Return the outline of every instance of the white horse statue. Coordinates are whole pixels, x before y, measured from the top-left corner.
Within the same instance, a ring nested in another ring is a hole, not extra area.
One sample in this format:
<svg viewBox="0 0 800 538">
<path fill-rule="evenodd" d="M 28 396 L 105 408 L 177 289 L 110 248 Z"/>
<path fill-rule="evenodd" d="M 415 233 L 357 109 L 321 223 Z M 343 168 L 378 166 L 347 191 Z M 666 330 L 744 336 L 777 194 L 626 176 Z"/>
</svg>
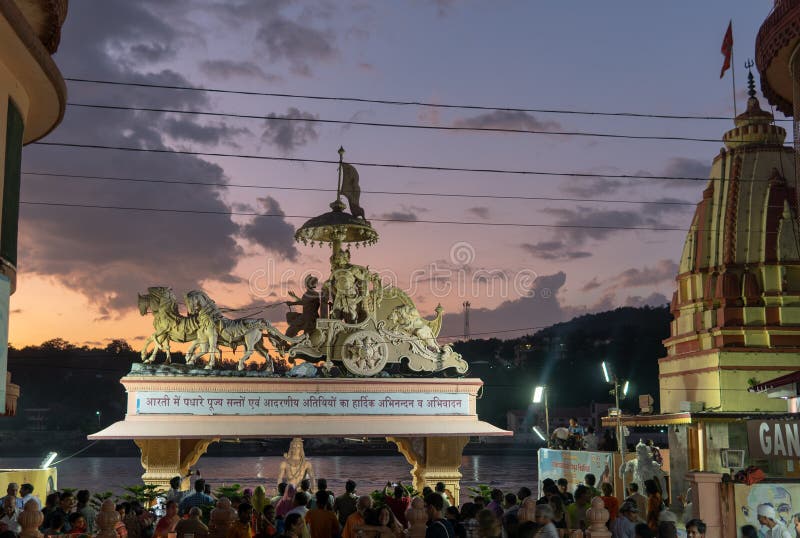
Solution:
<svg viewBox="0 0 800 538">
<path fill-rule="evenodd" d="M 623 463 L 620 468 L 619 475 L 621 479 L 625 479 L 626 473 L 630 472 L 632 475 L 632 482 L 639 484 L 639 491 L 644 494 L 645 489 L 644 482 L 651 479 L 656 481 L 663 496 L 666 494 L 666 487 L 665 474 L 660 465 L 655 460 L 648 446 L 641 441 L 636 446 L 636 459 Z"/>
</svg>

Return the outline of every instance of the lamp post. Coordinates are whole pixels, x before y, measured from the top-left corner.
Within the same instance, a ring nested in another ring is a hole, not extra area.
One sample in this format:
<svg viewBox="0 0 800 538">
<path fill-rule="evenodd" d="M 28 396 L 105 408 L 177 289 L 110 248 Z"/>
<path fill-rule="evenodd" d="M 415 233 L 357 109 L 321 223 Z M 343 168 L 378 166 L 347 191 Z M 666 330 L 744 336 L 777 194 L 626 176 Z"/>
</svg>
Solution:
<svg viewBox="0 0 800 538">
<path fill-rule="evenodd" d="M 547 395 L 547 390 L 546 386 L 536 386 L 534 392 L 533 399 L 533 403 L 541 403 L 543 399 L 545 414 L 545 425 L 547 440 L 549 440 L 550 436 L 549 411 Z"/>
<path fill-rule="evenodd" d="M 615 373 L 610 373 L 604 360 L 601 364 L 605 382 L 613 384 L 614 388 L 610 392 L 615 396 L 615 404 L 617 423 L 616 427 L 617 433 L 618 448 L 620 453 L 621 463 L 624 464 L 625 460 L 625 447 L 624 438 L 621 420 L 620 397 L 620 387 L 621 383 Z M 626 397 L 629 387 L 629 381 L 625 380 L 622 384 L 622 398 Z"/>
<path fill-rule="evenodd" d="M 98 422 L 98 427 L 101 427 L 101 411 L 99 410 L 96 411 L 96 415 Z"/>
</svg>

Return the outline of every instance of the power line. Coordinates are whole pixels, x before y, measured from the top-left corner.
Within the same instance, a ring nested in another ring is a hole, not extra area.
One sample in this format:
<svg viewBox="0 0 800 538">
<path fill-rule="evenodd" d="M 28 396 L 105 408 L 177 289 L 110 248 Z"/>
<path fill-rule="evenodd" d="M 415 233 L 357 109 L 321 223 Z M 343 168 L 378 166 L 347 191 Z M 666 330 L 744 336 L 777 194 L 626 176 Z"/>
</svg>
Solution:
<svg viewBox="0 0 800 538">
<path fill-rule="evenodd" d="M 431 130 L 442 131 L 478 132 L 545 135 L 572 136 L 607 138 L 631 140 L 682 141 L 724 143 L 723 138 L 698 138 L 678 136 L 635 135 L 579 131 L 557 131 L 488 127 L 450 126 L 425 125 L 417 124 L 324 119 L 312 117 L 285 117 L 189 110 L 115 105 L 108 105 L 77 103 L 68 103 L 69 106 L 96 109 L 124 111 L 134 111 L 211 116 L 216 117 L 229 117 L 243 119 L 254 119 L 270 121 L 304 122 L 356 126 Z"/>
<path fill-rule="evenodd" d="M 695 120 L 723 120 L 732 121 L 734 117 L 724 116 L 702 115 L 677 115 L 627 112 L 609 112 L 515 107 L 436 103 L 431 102 L 331 96 L 226 89 L 159 84 L 153 83 L 116 81 L 69 77 L 65 77 L 66 81 L 72 82 L 160 89 L 193 91 L 200 92 L 285 98 L 292 99 L 364 103 L 397 106 L 407 106 L 471 110 L 576 115 L 645 118 Z M 790 120 L 776 120 L 789 122 Z"/>
<path fill-rule="evenodd" d="M 608 174 L 577 172 L 560 172 L 487 168 L 455 167 L 393 163 L 358 162 L 349 162 L 354 166 L 432 171 L 456 172 L 536 176 L 550 176 L 584 178 L 627 179 L 707 181 L 724 181 L 724 178 L 709 178 L 670 176 L 666 175 Z M 249 154 L 241 154 L 184 150 L 151 148 L 140 148 L 94 144 L 58 142 L 44 142 L 40 141 L 30 144 L 41 146 L 109 150 L 134 152 L 235 158 L 285 162 L 339 165 L 339 160 L 302 158 L 298 157 L 285 157 Z M 738 179 L 739 182 L 755 182 L 768 181 L 768 179 Z"/>
<path fill-rule="evenodd" d="M 336 189 L 313 187 L 300 187 L 214 182 L 206 182 L 175 179 L 160 179 L 102 176 L 73 174 L 64 174 L 44 172 L 26 171 L 22 175 L 30 176 L 59 177 L 73 179 L 163 184 L 190 185 L 225 188 L 245 188 L 271 190 L 279 190 L 313 192 L 336 192 Z M 529 196 L 513 195 L 490 195 L 432 192 L 398 191 L 382 191 L 362 190 L 361 194 L 398 195 L 433 197 L 516 200 L 614 203 L 695 206 L 695 202 L 672 200 L 655 201 L 651 200 L 636 200 L 560 197 Z"/>
<path fill-rule="evenodd" d="M 462 225 L 499 227 L 590 229 L 625 230 L 656 231 L 672 231 L 689 232 L 687 228 L 667 227 L 621 226 L 584 225 L 527 223 L 501 222 L 426 220 L 421 219 L 413 220 L 382 218 L 371 218 L 369 221 L 413 224 Z M 303 215 L 288 215 L 281 213 L 265 213 L 238 211 L 226 211 L 170 208 L 156 208 L 69 203 L 63 202 L 19 201 L 23 205 L 113 210 L 143 212 L 158 212 L 203 215 L 239 216 L 273 217 L 295 219 L 309 219 L 314 217 Z"/>
</svg>

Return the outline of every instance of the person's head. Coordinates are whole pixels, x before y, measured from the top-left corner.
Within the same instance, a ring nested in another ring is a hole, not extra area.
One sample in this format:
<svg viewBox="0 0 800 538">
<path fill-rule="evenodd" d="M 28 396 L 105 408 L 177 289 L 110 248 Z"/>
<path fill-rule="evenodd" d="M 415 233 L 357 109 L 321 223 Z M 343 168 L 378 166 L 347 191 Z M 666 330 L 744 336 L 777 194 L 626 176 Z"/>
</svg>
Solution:
<svg viewBox="0 0 800 538">
<path fill-rule="evenodd" d="M 380 526 L 389 526 L 392 520 L 392 511 L 385 505 L 379 509 L 378 514 L 378 521 Z"/>
<path fill-rule="evenodd" d="M 474 518 L 477 513 L 478 509 L 476 504 L 472 502 L 467 502 L 461 507 L 460 518 L 461 520 L 465 520 Z"/>
<path fill-rule="evenodd" d="M 253 490 L 249 488 L 247 488 L 243 490 L 242 499 L 247 502 L 250 502 L 253 496 Z M 263 487 L 262 490 L 263 492 Z"/>
<path fill-rule="evenodd" d="M 586 431 L 587 431 L 588 434 L 595 434 L 596 429 L 592 426 L 588 426 Z"/>
<path fill-rule="evenodd" d="M 51 525 L 51 529 L 56 530 L 60 530 L 65 524 L 65 519 L 62 514 L 55 512 L 50 517 Z"/>
<path fill-rule="evenodd" d="M 189 517 L 195 519 L 199 519 L 202 515 L 202 511 L 200 507 L 191 507 L 188 513 Z"/>
<path fill-rule="evenodd" d="M 569 420 L 569 425 L 572 427 L 574 427 L 578 425 L 578 422 L 576 417 L 571 417 Z"/>
<path fill-rule="evenodd" d="M 658 486 L 654 480 L 650 479 L 646 480 L 645 480 L 644 484 L 647 495 L 654 495 L 658 493 Z"/>
<path fill-rule="evenodd" d="M 170 517 L 174 517 L 177 515 L 178 511 L 178 504 L 173 500 L 171 500 L 166 503 L 165 509 L 166 507 L 166 516 Z"/>
<path fill-rule="evenodd" d="M 450 505 L 445 510 L 445 518 L 449 520 L 459 521 L 461 516 L 457 507 Z"/>
<path fill-rule="evenodd" d="M 792 517 L 792 521 L 796 528 L 800 529 L 800 513 L 797 513 Z"/>
<path fill-rule="evenodd" d="M 15 513 L 16 509 L 16 499 L 14 496 L 8 495 L 3 498 L 3 513 L 9 516 L 11 516 Z"/>
<path fill-rule="evenodd" d="M 557 485 L 554 482 L 543 487 L 544 498 L 545 497 L 549 499 L 554 496 L 560 496 L 560 492 Z"/>
<path fill-rule="evenodd" d="M 759 538 L 758 532 L 754 526 L 750 525 L 745 525 L 741 527 L 740 531 L 742 538 Z"/>
<path fill-rule="evenodd" d="M 284 525 L 285 531 L 288 534 L 300 537 L 303 533 L 302 528 L 303 524 L 303 520 L 302 516 L 298 513 L 294 512 L 287 515 L 284 521 Z"/>
<path fill-rule="evenodd" d="M 127 512 L 127 503 L 118 503 L 115 508 L 118 513 L 119 514 L 121 519 L 124 518 Z"/>
<path fill-rule="evenodd" d="M 310 480 L 308 479 L 302 479 L 300 483 L 300 489 L 305 492 L 309 491 L 311 486 Z"/>
<path fill-rule="evenodd" d="M 761 525 L 766 526 L 771 529 L 776 525 L 777 518 L 777 514 L 775 508 L 770 504 L 764 504 L 758 505 L 757 511 L 757 515 L 758 521 Z"/>
<path fill-rule="evenodd" d="M 556 483 L 553 479 L 549 478 L 545 478 L 542 482 L 542 486 L 543 490 L 548 487 L 552 485 L 556 485 Z"/>
<path fill-rule="evenodd" d="M 80 490 L 76 493 L 76 500 L 79 505 L 84 506 L 89 502 L 90 498 L 90 494 L 89 490 L 84 489 Z"/>
<path fill-rule="evenodd" d="M 75 498 L 71 492 L 63 492 L 60 496 L 59 505 L 64 512 L 69 513 L 75 505 Z"/>
<path fill-rule="evenodd" d="M 640 523 L 635 526 L 634 530 L 635 534 L 635 538 L 656 538 L 653 532 L 646 523 Z"/>
<path fill-rule="evenodd" d="M 677 538 L 677 528 L 675 522 L 669 521 L 662 521 L 658 523 L 657 532 L 657 538 Z"/>
<path fill-rule="evenodd" d="M 446 489 L 445 483 L 440 481 L 436 483 L 435 487 L 435 491 L 440 493 L 444 493 Z"/>
<path fill-rule="evenodd" d="M 568 489 L 569 483 L 567 479 L 565 478 L 561 478 L 557 480 L 557 485 L 561 493 L 566 493 Z"/>
<path fill-rule="evenodd" d="M 171 478 L 169 483 L 171 488 L 176 490 L 180 490 L 182 480 L 180 476 L 176 476 L 172 478 Z"/>
<path fill-rule="evenodd" d="M 584 480 L 585 484 L 590 487 L 594 487 L 596 483 L 596 478 L 594 474 L 590 473 L 589 473 L 585 475 Z"/>
<path fill-rule="evenodd" d="M 580 505 L 585 505 L 589 503 L 591 494 L 589 488 L 583 485 L 579 485 L 576 489 L 574 495 L 575 502 Z"/>
<path fill-rule="evenodd" d="M 706 524 L 702 520 L 698 519 L 692 519 L 686 523 L 685 526 L 687 534 L 687 538 L 704 538 L 706 531 Z"/>
<path fill-rule="evenodd" d="M 554 517 L 553 510 L 549 504 L 542 504 L 536 506 L 535 511 L 535 522 L 542 526 L 546 525 L 552 521 Z"/>
<path fill-rule="evenodd" d="M 240 522 L 245 524 L 249 524 L 251 522 L 253 513 L 253 507 L 248 503 L 243 502 L 239 506 L 237 510 L 238 517 Z"/>
<path fill-rule="evenodd" d="M 425 486 L 422 491 L 422 495 L 423 499 L 429 494 L 434 492 L 433 489 L 428 486 Z"/>
<path fill-rule="evenodd" d="M 603 494 L 603 495 L 608 497 L 613 496 L 613 487 L 610 483 L 606 482 L 602 483 L 600 488 Z"/>
<path fill-rule="evenodd" d="M 298 507 L 302 506 L 306 506 L 308 502 L 308 497 L 304 492 L 300 491 L 295 494 L 293 501 L 293 506 Z"/>
<path fill-rule="evenodd" d="M 284 495 L 287 486 L 287 482 L 282 482 L 278 484 L 277 489 L 279 495 L 282 496 Z"/>
<path fill-rule="evenodd" d="M 323 478 L 319 478 L 318 480 L 317 478 L 317 490 L 320 491 L 326 491 L 328 487 L 327 480 Z"/>
<path fill-rule="evenodd" d="M 231 502 L 229 498 L 224 496 L 220 496 L 217 500 L 216 505 L 216 507 L 221 509 L 222 510 L 228 510 L 232 508 Z"/>
<path fill-rule="evenodd" d="M 34 489 L 33 485 L 29 483 L 23 483 L 20 487 L 20 495 L 24 497 L 25 496 L 33 493 Z"/>
<path fill-rule="evenodd" d="M 325 489 L 318 490 L 315 495 L 316 505 L 317 509 L 324 509 L 328 508 L 329 502 L 329 496 Z"/>
<path fill-rule="evenodd" d="M 86 522 L 84 516 L 79 512 L 70 513 L 68 519 L 71 529 L 73 530 L 86 530 Z"/>
<path fill-rule="evenodd" d="M 476 508 L 476 512 L 481 509 L 485 507 L 486 503 L 486 499 L 481 495 L 476 495 L 473 499 L 473 503 L 475 504 Z"/>
<path fill-rule="evenodd" d="M 204 486 L 203 492 L 208 495 L 211 495 L 211 485 L 207 483 Z"/>
<path fill-rule="evenodd" d="M 355 491 L 356 487 L 356 483 L 352 480 L 347 480 L 345 484 L 345 491 L 348 493 L 352 493 Z"/>
<path fill-rule="evenodd" d="M 424 500 L 425 502 L 425 507 L 430 521 L 434 520 L 441 519 L 444 502 L 442 496 L 434 492 L 427 495 Z"/>
<path fill-rule="evenodd" d="M 238 507 L 242 504 L 242 500 L 241 496 L 236 495 L 232 495 L 230 498 L 232 508 L 238 511 Z"/>
<path fill-rule="evenodd" d="M 363 495 L 358 498 L 356 507 L 358 512 L 363 515 L 366 510 L 372 507 L 372 498 L 368 495 Z"/>
<path fill-rule="evenodd" d="M 500 526 L 496 516 L 490 509 L 482 509 L 476 514 L 476 519 L 478 523 L 479 533 L 480 536 L 496 536 L 500 535 Z"/>
<path fill-rule="evenodd" d="M 10 496 L 16 497 L 19 491 L 19 486 L 16 482 L 12 482 L 8 484 L 7 489 L 7 495 Z"/>
<path fill-rule="evenodd" d="M 52 509 L 56 507 L 58 503 L 60 496 L 57 492 L 53 492 L 46 496 L 45 502 L 45 506 Z"/>
<path fill-rule="evenodd" d="M 507 493 L 504 498 L 505 504 L 506 507 L 509 508 L 514 506 L 517 505 L 517 498 L 516 494 L 512 493 Z"/>
<path fill-rule="evenodd" d="M 196 492 L 201 493 L 205 490 L 205 480 L 201 478 L 198 479 L 194 481 L 194 488 Z"/>
<path fill-rule="evenodd" d="M 394 496 L 396 499 L 400 499 L 404 497 L 407 493 L 405 489 L 402 486 L 398 485 L 394 487 Z"/>
<path fill-rule="evenodd" d="M 637 503 L 630 501 L 623 503 L 620 508 L 620 514 L 625 517 L 630 521 L 635 522 L 638 518 L 638 508 Z"/>
<path fill-rule="evenodd" d="M 503 501 L 503 493 L 500 489 L 494 488 L 496 489 L 492 489 L 490 496 L 492 500 L 499 503 Z"/>
<path fill-rule="evenodd" d="M 628 489 L 629 494 L 632 495 L 636 493 L 638 493 L 639 488 L 638 483 L 634 482 L 633 482 L 629 484 L 627 489 Z"/>
</svg>

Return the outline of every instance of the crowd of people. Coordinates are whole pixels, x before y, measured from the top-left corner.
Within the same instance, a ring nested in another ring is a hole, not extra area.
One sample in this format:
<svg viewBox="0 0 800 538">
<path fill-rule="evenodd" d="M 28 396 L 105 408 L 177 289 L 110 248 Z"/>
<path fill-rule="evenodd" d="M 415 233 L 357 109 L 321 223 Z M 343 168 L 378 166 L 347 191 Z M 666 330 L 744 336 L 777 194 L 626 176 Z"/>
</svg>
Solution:
<svg viewBox="0 0 800 538">
<path fill-rule="evenodd" d="M 312 493 L 310 481 L 304 480 L 297 486 L 283 483 L 278 486 L 277 495 L 270 497 L 263 486 L 244 490 L 241 495 L 213 497 L 203 479 L 197 479 L 191 492 L 181 491 L 181 477 L 174 477 L 157 510 L 132 501 L 115 505 L 120 517 L 114 526 L 118 538 L 401 538 L 407 534 L 412 498 L 404 485 L 387 483 L 385 491 L 370 495 L 358 495 L 355 481 L 347 480 L 344 492 L 337 496 L 329 490 L 326 479 L 317 480 L 317 489 Z M 677 538 L 678 517 L 668 509 L 655 481 L 646 481 L 643 495 L 635 483 L 629 484 L 623 502 L 614 496 L 611 484 L 604 482 L 597 489 L 595 476 L 589 473 L 574 489 L 565 478 L 543 480 L 541 497 L 535 498 L 529 488 L 523 486 L 515 493 L 493 489 L 487 497 L 478 494 L 458 507 L 441 481 L 434 489 L 426 487 L 414 503 L 424 508 L 427 524 L 424 538 L 557 538 L 568 535 L 572 529 L 586 529 L 590 524 L 587 514 L 593 498 L 600 497 L 609 513 L 608 527 L 613 538 Z M 30 484 L 8 484 L 0 522 L 0 538 L 17 538 L 21 529 L 17 517 L 31 499 L 44 514 L 41 532 L 46 536 L 69 535 L 90 535 L 97 532 L 97 510 L 90 504 L 90 491 L 52 493 L 47 496 L 43 507 Z M 769 538 L 798 538 L 800 532 L 782 525 L 771 505 L 758 506 L 759 523 L 770 530 Z M 703 538 L 706 531 L 706 524 L 697 518 L 685 522 L 686 538 Z M 744 537 L 757 536 L 751 527 L 740 529 Z"/>
</svg>

